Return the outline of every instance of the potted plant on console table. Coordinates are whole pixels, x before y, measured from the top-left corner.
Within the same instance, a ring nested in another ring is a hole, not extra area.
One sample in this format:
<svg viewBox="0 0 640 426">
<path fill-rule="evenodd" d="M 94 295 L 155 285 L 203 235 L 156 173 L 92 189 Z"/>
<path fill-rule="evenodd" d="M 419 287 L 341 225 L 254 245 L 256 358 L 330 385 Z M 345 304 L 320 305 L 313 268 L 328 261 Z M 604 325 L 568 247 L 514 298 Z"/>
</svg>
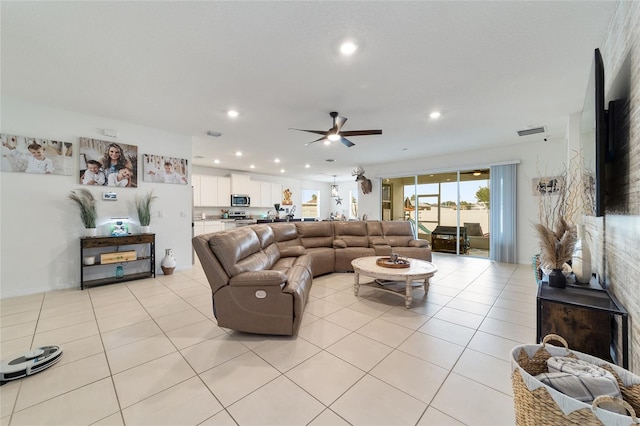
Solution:
<svg viewBox="0 0 640 426">
<path fill-rule="evenodd" d="M 68 198 L 77 204 L 79 211 L 81 220 L 85 228 L 85 237 L 95 237 L 96 235 L 97 212 L 95 199 L 90 191 L 86 189 L 77 189 L 79 190 L 69 192 Z"/>
<path fill-rule="evenodd" d="M 572 259 L 577 237 L 576 225 L 569 225 L 564 218 L 558 218 L 555 231 L 548 227 L 540 223 L 534 225 L 540 239 L 540 245 L 541 249 L 540 260 L 543 269 L 548 268 L 552 270 L 549 274 L 549 285 L 552 287 L 562 288 L 566 287 L 566 278 L 563 271 L 566 262 Z"/>
<path fill-rule="evenodd" d="M 151 210 L 151 206 L 154 200 L 158 198 L 157 196 L 153 195 L 153 191 L 150 192 L 141 197 L 136 197 L 136 208 L 138 215 L 141 227 L 141 233 L 150 233 Z"/>
</svg>

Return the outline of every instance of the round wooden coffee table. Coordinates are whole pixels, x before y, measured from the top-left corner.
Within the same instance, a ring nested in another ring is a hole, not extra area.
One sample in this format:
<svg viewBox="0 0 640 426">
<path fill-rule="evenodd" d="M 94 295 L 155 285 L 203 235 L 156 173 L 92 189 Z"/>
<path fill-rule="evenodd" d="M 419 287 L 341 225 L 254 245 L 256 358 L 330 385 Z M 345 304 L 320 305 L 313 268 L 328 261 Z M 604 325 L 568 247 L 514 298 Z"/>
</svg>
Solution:
<svg viewBox="0 0 640 426">
<path fill-rule="evenodd" d="M 437 271 L 437 267 L 430 262 L 412 258 L 408 259 L 410 263 L 409 268 L 390 268 L 377 265 L 376 260 L 384 256 L 370 256 L 355 259 L 351 263 L 354 269 L 355 274 L 354 281 L 354 293 L 357 297 L 361 285 L 365 285 L 377 289 L 399 295 L 404 296 L 405 300 L 405 305 L 407 309 L 411 307 L 412 299 L 412 290 L 414 286 L 414 281 L 425 281 L 422 285 L 426 294 L 428 290 L 429 280 Z M 373 282 L 360 284 L 360 275 L 365 275 L 380 280 L 390 280 L 391 284 L 382 284 L 374 280 Z M 403 285 L 393 285 L 393 282 L 401 282 Z"/>
</svg>

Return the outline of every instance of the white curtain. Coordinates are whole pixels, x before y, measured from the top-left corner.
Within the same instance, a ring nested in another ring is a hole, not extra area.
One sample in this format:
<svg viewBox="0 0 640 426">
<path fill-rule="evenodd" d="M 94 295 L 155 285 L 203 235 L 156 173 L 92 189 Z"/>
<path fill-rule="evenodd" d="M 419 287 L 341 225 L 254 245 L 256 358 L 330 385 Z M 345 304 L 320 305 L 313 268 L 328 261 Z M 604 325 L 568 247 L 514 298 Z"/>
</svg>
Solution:
<svg viewBox="0 0 640 426">
<path fill-rule="evenodd" d="M 495 261 L 509 263 L 517 263 L 516 242 L 516 190 L 517 164 L 506 164 L 508 165 L 490 166 L 490 207 L 491 215 L 490 219 L 491 223 L 490 230 L 490 258 Z"/>
</svg>

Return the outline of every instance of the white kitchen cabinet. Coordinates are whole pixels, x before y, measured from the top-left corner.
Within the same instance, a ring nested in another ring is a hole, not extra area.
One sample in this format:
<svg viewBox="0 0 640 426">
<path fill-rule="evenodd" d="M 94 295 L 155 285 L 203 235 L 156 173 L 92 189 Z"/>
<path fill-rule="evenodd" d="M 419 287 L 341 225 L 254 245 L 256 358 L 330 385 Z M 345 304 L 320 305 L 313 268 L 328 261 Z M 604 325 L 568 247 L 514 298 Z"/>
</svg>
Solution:
<svg viewBox="0 0 640 426">
<path fill-rule="evenodd" d="M 198 221 L 194 222 L 194 231 L 193 229 L 194 236 L 196 236 L 204 234 L 204 221 Z"/>
<path fill-rule="evenodd" d="M 260 182 L 260 192 L 261 196 L 260 199 L 261 203 L 258 207 L 269 207 L 273 208 L 272 195 L 272 182 Z"/>
<path fill-rule="evenodd" d="M 204 234 L 219 232 L 224 230 L 224 223 L 221 221 L 204 221 Z"/>
<path fill-rule="evenodd" d="M 215 205 L 223 207 L 229 207 L 231 203 L 231 179 L 228 177 L 217 177 L 217 201 Z"/>
<path fill-rule="evenodd" d="M 193 197 L 193 205 L 196 206 L 202 206 L 201 201 L 201 176 L 199 175 L 192 175 Z"/>
<path fill-rule="evenodd" d="M 231 194 L 249 195 L 251 191 L 251 186 L 252 184 L 249 175 L 231 174 L 230 176 L 231 182 Z"/>
<path fill-rule="evenodd" d="M 259 207 L 266 206 L 262 200 L 261 189 L 261 183 L 263 182 L 257 181 L 253 181 L 252 179 L 251 183 L 250 192 L 248 193 L 250 200 L 251 207 Z"/>
<path fill-rule="evenodd" d="M 253 204 L 253 199 L 252 201 L 252 205 L 258 207 L 264 207 L 273 208 L 274 204 L 281 203 L 282 196 L 281 191 L 281 184 L 279 184 L 268 182 L 260 182 L 260 204 L 258 205 Z"/>
<path fill-rule="evenodd" d="M 280 184 L 274 184 L 276 183 L 272 184 L 272 201 L 271 205 L 276 204 L 281 204 L 282 202 L 283 197 L 282 190 L 282 185 Z"/>
<path fill-rule="evenodd" d="M 202 175 L 200 177 L 200 206 L 218 206 L 218 177 L 214 176 Z"/>
</svg>

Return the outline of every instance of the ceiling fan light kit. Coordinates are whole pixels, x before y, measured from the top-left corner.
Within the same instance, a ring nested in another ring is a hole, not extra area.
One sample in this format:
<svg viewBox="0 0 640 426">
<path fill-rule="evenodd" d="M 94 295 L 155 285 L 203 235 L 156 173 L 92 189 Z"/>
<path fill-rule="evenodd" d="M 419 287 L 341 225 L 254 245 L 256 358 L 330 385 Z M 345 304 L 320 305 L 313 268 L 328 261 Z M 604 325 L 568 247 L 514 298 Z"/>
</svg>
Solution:
<svg viewBox="0 0 640 426">
<path fill-rule="evenodd" d="M 333 112 L 329 113 L 333 120 L 333 127 L 327 131 L 319 130 L 313 130 L 290 128 L 290 130 L 297 130 L 322 135 L 322 137 L 316 140 L 306 143 L 305 146 L 308 146 L 316 142 L 322 141 L 327 145 L 333 142 L 339 141 L 348 148 L 356 145 L 345 137 L 371 135 L 378 135 L 382 134 L 382 130 L 378 129 L 374 130 L 360 130 L 342 131 L 342 127 L 348 119 L 345 117 L 339 116 L 338 112 Z"/>
</svg>

